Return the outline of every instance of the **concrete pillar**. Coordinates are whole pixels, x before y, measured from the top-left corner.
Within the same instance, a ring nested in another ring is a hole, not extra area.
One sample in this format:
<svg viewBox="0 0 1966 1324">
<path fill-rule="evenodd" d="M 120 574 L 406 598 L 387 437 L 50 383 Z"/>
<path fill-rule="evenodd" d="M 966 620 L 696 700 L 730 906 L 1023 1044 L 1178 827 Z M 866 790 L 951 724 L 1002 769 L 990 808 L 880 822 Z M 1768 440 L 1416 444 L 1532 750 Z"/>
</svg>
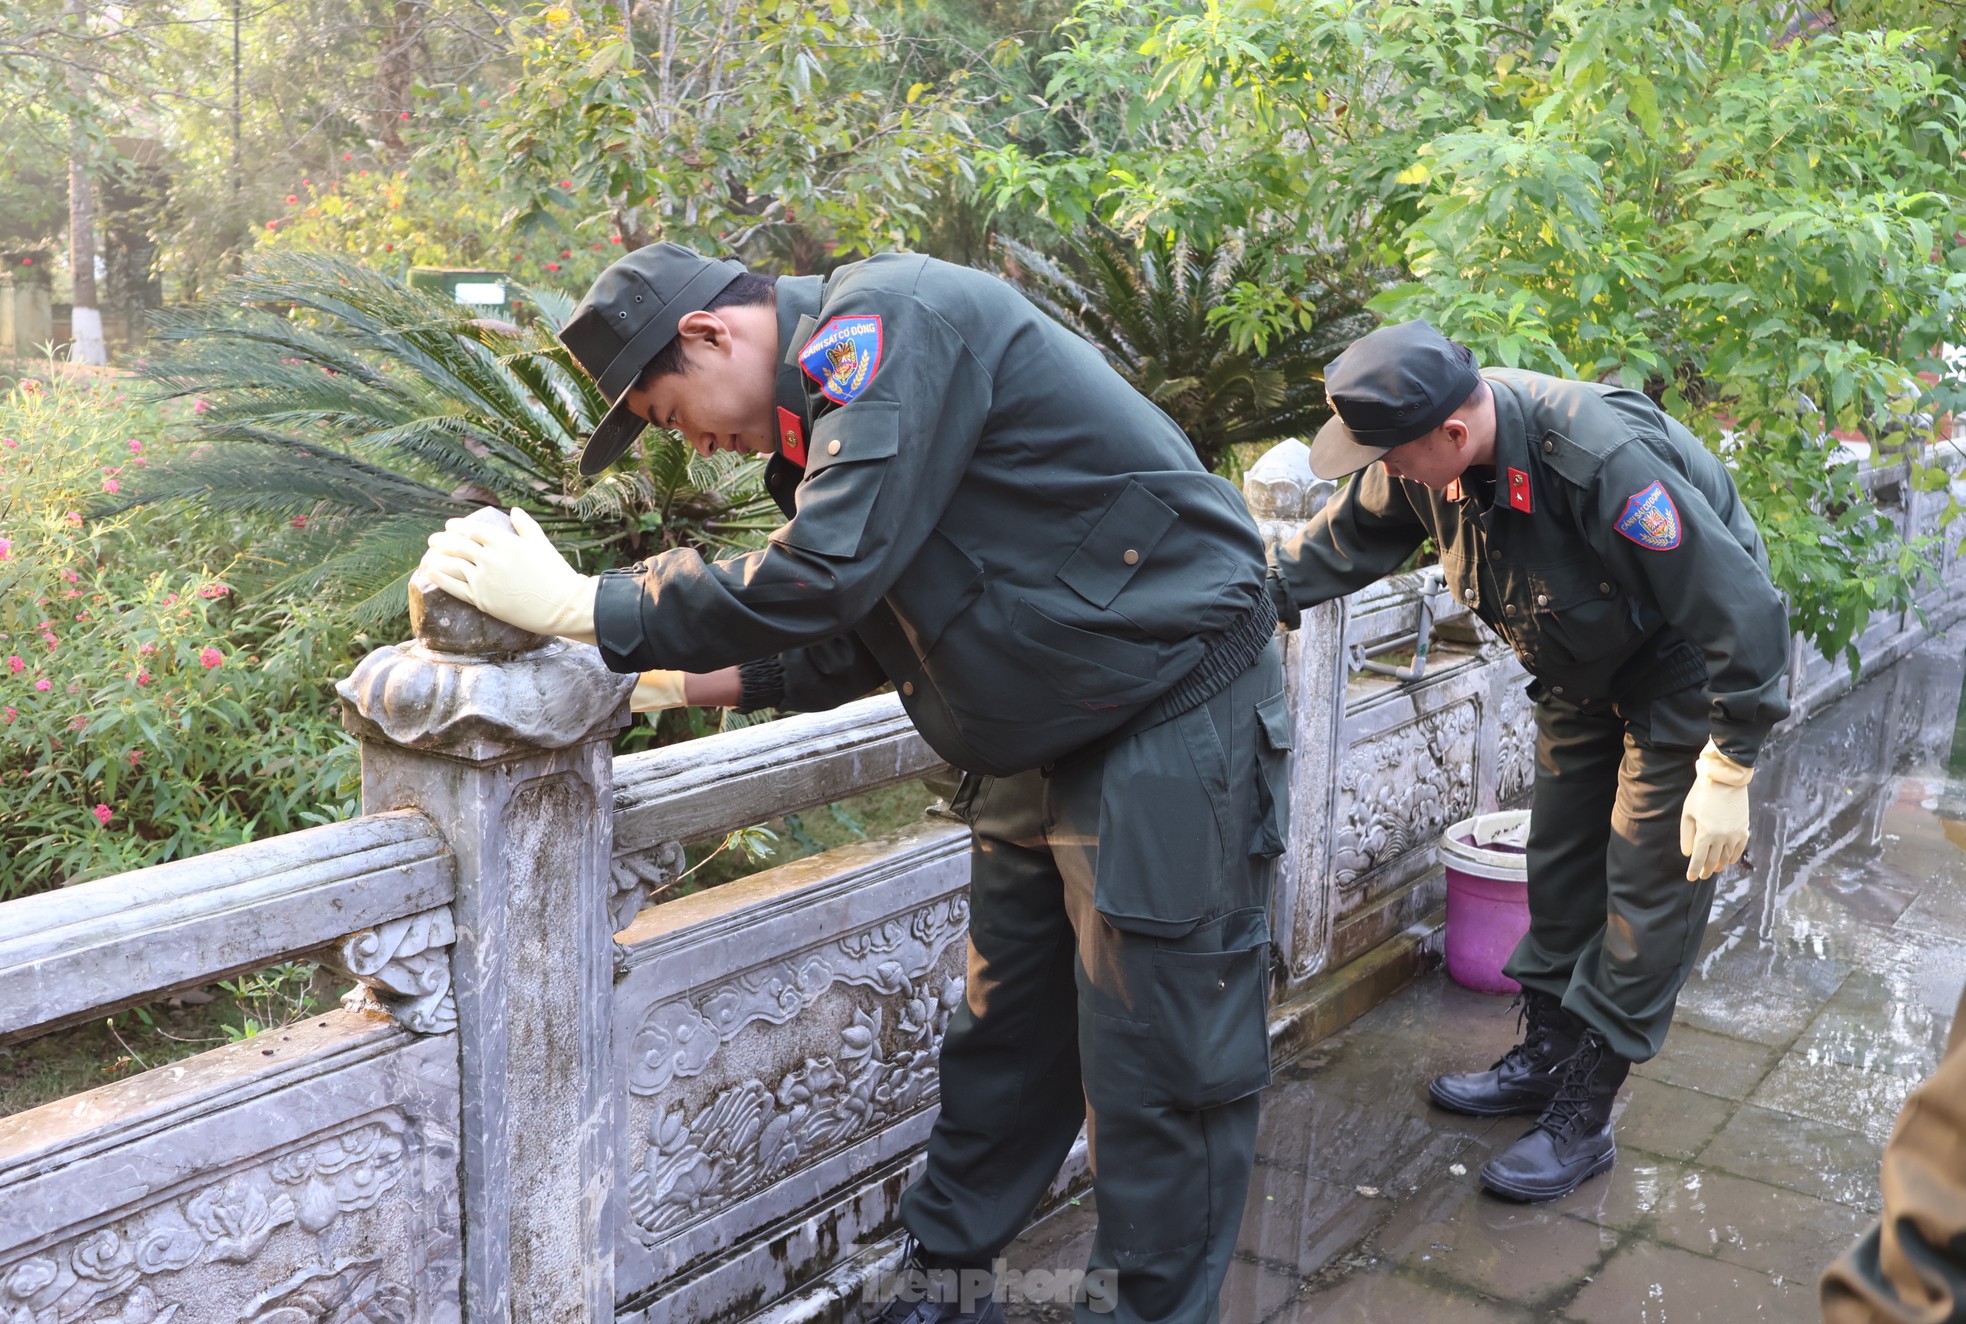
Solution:
<svg viewBox="0 0 1966 1324">
<path fill-rule="evenodd" d="M 416 808 L 434 820 L 458 859 L 452 963 L 462 1074 L 463 1315 L 468 1324 L 610 1320 L 613 1316 L 615 1124 L 610 1018 L 614 952 L 608 888 L 612 838 L 612 735 L 628 721 L 626 702 L 635 678 L 608 673 L 594 648 L 535 636 L 490 619 L 416 577 L 409 590 L 416 641 L 372 652 L 340 686 L 346 726 L 363 740 L 363 811 Z M 505 522 L 505 514 L 486 508 L 471 519 Z"/>
</svg>

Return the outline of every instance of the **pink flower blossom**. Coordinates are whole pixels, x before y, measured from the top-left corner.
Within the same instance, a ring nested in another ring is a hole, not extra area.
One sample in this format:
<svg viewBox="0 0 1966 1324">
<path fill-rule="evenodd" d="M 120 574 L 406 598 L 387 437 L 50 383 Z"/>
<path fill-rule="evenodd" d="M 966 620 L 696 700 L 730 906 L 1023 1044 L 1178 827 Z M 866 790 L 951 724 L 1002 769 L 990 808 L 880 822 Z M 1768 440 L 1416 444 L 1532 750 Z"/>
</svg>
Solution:
<svg viewBox="0 0 1966 1324">
<path fill-rule="evenodd" d="M 79 582 L 79 574 L 72 570 L 64 570 L 60 573 L 60 577 L 66 582 L 72 584 Z"/>
<path fill-rule="evenodd" d="M 82 514 L 76 511 L 71 511 L 66 513 L 65 518 L 67 523 L 72 526 L 79 526 L 83 524 L 84 520 Z"/>
<path fill-rule="evenodd" d="M 126 758 L 129 766 L 133 768 L 137 766 L 143 757 L 144 751 L 140 748 L 133 748 L 127 753 Z"/>
<path fill-rule="evenodd" d="M 129 450 L 133 455 L 140 454 L 143 448 L 143 443 L 139 440 L 134 438 L 129 440 L 127 444 Z"/>
<path fill-rule="evenodd" d="M 120 485 L 117 479 L 111 478 L 103 479 L 102 486 L 103 490 L 109 494 L 117 494 L 120 490 Z"/>
<path fill-rule="evenodd" d="M 193 412 L 201 414 L 208 411 L 211 407 L 209 401 L 201 397 L 195 400 L 193 404 Z"/>
<path fill-rule="evenodd" d="M 0 560 L 7 560 L 12 558 L 12 541 L 9 539 L 0 539 Z"/>
<path fill-rule="evenodd" d="M 223 654 L 215 647 L 207 646 L 199 653 L 199 660 L 206 669 L 213 669 L 219 667 L 223 661 Z"/>
<path fill-rule="evenodd" d="M 156 650 L 156 645 L 149 643 L 144 643 L 139 645 L 138 652 L 140 656 L 145 656 L 154 654 Z"/>
<path fill-rule="evenodd" d="M 36 679 L 33 687 L 40 692 L 49 692 L 52 688 L 52 682 L 46 678 Z"/>
<path fill-rule="evenodd" d="M 135 682 L 139 687 L 146 686 L 150 682 L 151 678 L 149 673 L 145 671 L 139 671 L 135 677 Z"/>
<path fill-rule="evenodd" d="M 308 517 L 304 515 L 294 517 L 291 521 L 292 528 L 300 529 L 305 529 L 308 524 Z"/>
<path fill-rule="evenodd" d="M 10 437 L 0 438 L 0 446 L 4 446 L 8 449 L 16 451 L 19 447 L 19 443 L 17 439 Z"/>
<path fill-rule="evenodd" d="M 107 804 L 98 803 L 91 811 L 102 826 L 108 826 L 113 817 L 113 812 Z"/>
<path fill-rule="evenodd" d="M 231 591 L 229 587 L 221 583 L 210 583 L 198 589 L 198 596 L 205 599 L 216 599 L 226 596 Z"/>
<path fill-rule="evenodd" d="M 11 673 L 17 674 L 25 669 L 26 664 L 23 658 L 17 655 L 10 655 L 7 659 L 7 664 Z"/>
<path fill-rule="evenodd" d="M 285 200 L 288 205 L 295 205 L 299 200 L 296 194 L 287 194 Z"/>
<path fill-rule="evenodd" d="M 11 705 L 7 705 L 4 709 L 4 720 L 6 724 L 12 724 L 16 719 L 18 715 L 17 710 Z"/>
<path fill-rule="evenodd" d="M 51 651 L 57 647 L 59 643 L 58 637 L 51 632 L 42 634 L 42 639 Z"/>
<path fill-rule="evenodd" d="M 178 595 L 173 592 L 166 594 L 163 600 L 163 604 L 167 606 L 175 604 L 178 600 Z"/>
<path fill-rule="evenodd" d="M 139 456 L 131 462 L 138 467 L 147 467 L 147 460 L 143 457 Z"/>
<path fill-rule="evenodd" d="M 80 731 L 87 727 L 88 719 L 85 715 L 78 715 L 70 719 L 69 728 L 74 731 Z"/>
<path fill-rule="evenodd" d="M 76 589 L 69 589 L 64 592 L 63 597 L 67 599 L 71 599 L 80 598 L 83 594 L 82 590 Z"/>
</svg>

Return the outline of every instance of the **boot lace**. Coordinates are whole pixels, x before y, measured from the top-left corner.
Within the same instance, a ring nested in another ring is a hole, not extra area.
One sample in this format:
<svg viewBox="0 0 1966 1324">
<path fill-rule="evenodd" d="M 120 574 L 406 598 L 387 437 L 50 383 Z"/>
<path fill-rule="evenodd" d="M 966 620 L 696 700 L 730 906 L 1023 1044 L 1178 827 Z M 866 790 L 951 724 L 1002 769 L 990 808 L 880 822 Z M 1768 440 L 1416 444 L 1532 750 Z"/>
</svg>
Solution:
<svg viewBox="0 0 1966 1324">
<path fill-rule="evenodd" d="M 1525 991 L 1517 994 L 1507 1010 L 1515 1013 L 1517 1032 L 1521 1039 L 1491 1066 L 1490 1070 L 1515 1069 L 1525 1071 L 1533 1070 L 1536 1066 L 1535 1057 L 1549 1034 L 1548 1021 L 1554 1012 Z"/>
<path fill-rule="evenodd" d="M 1560 1086 L 1534 1125 L 1560 1141 L 1568 1140 L 1591 1108 L 1596 1091 L 1596 1078 L 1607 1052 L 1607 1044 L 1601 1034 L 1593 1030 L 1584 1033 L 1576 1053 L 1568 1060 Z"/>
</svg>

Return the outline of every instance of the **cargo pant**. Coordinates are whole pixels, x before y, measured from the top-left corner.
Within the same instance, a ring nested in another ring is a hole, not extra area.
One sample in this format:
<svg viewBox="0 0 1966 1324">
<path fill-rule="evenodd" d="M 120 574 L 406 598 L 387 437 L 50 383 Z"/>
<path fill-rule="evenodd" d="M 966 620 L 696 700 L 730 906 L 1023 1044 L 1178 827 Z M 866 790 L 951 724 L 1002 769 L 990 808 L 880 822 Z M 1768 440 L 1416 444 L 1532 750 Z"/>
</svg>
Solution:
<svg viewBox="0 0 1966 1324">
<path fill-rule="evenodd" d="M 1237 1239 L 1253 1159 L 1260 1091 L 1268 1082 L 1269 895 L 1287 821 L 1287 755 L 1291 731 L 1275 644 L 1236 681 L 1204 705 L 1101 750 L 1014 777 L 966 779 L 954 807 L 974 829 L 966 1002 L 951 1020 L 941 1051 L 941 1113 L 927 1145 L 925 1174 L 901 1198 L 901 1217 L 932 1265 L 986 1265 L 1021 1231 L 1085 1123 L 1089 1138 L 1098 1221 L 1078 1320 L 1209 1322 Z"/>
<path fill-rule="evenodd" d="M 1688 857 L 1680 850 L 1680 813 L 1696 775 L 1695 759 L 1709 737 L 1709 706 L 1703 689 L 1695 687 L 1649 702 L 1621 705 L 1571 703 L 1539 681 L 1531 686 L 1537 732 L 1534 794 L 1526 857 L 1530 927 L 1503 969 L 1523 986 L 1547 994 L 1605 1036 L 1612 1051 L 1632 1061 L 1648 1060 L 1662 1047 L 1678 994 L 1697 960 L 1717 881 L 1687 882 Z"/>
<path fill-rule="evenodd" d="M 1881 1179 L 1883 1206 L 1880 1221 L 1824 1274 L 1820 1287 L 1825 1324 L 1955 1324 L 1966 1319 L 1966 996 L 1963 992 L 1939 1067 L 1908 1098 L 1883 1156 Z"/>
</svg>

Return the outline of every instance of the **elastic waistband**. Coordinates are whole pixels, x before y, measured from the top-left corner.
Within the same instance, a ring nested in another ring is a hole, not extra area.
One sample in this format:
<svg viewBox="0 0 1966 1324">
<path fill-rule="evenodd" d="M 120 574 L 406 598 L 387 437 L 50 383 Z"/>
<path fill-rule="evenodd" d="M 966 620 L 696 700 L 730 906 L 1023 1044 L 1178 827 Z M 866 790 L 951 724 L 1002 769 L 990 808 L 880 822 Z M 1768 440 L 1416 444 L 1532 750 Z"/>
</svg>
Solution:
<svg viewBox="0 0 1966 1324">
<path fill-rule="evenodd" d="M 1660 698 L 1706 680 L 1708 675 L 1706 660 L 1697 647 L 1682 639 L 1674 644 L 1628 681 L 1613 680 L 1613 698 L 1623 702 L 1640 702 Z"/>
<path fill-rule="evenodd" d="M 1279 619 L 1275 604 L 1266 593 L 1260 593 L 1247 614 L 1216 637 L 1201 662 L 1128 725 L 1139 731 L 1181 715 L 1212 699 L 1250 668 L 1274 636 Z"/>
</svg>

